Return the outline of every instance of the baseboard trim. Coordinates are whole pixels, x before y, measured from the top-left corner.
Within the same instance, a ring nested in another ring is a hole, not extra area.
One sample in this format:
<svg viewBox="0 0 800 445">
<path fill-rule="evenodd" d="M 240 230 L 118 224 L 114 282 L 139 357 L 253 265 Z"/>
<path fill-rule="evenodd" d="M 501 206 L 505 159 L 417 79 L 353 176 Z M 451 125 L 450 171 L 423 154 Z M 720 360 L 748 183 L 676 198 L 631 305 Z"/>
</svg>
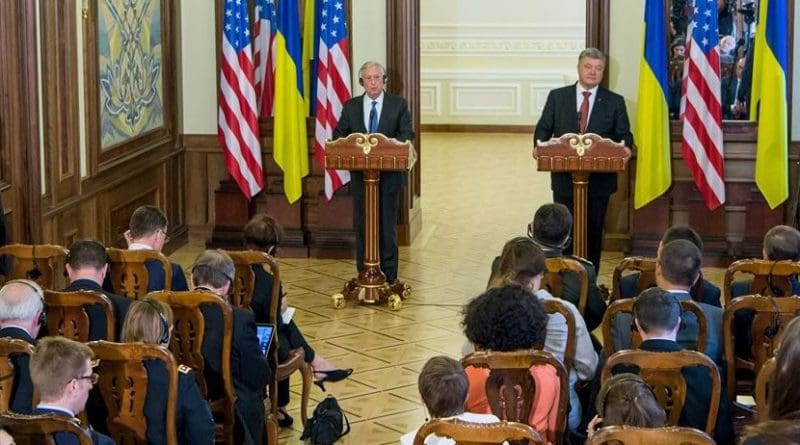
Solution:
<svg viewBox="0 0 800 445">
<path fill-rule="evenodd" d="M 423 124 L 421 127 L 421 132 L 449 132 L 458 133 L 462 132 L 471 133 L 504 133 L 533 134 L 535 126 L 531 125 L 494 125 L 472 124 Z"/>
</svg>

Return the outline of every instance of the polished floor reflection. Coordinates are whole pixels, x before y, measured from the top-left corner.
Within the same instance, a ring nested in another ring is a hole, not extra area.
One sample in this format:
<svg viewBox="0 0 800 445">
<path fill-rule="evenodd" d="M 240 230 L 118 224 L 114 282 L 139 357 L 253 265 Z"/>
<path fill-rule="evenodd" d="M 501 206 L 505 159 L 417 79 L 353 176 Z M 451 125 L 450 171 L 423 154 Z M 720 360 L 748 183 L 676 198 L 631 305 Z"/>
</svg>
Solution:
<svg viewBox="0 0 800 445">
<path fill-rule="evenodd" d="M 527 224 L 538 206 L 551 201 L 548 173 L 537 173 L 531 156 L 531 135 L 424 133 L 422 137 L 423 229 L 410 247 L 401 247 L 399 276 L 413 286 L 413 293 L 399 312 L 384 307 L 350 306 L 340 310 L 332 309 L 330 295 L 341 290 L 343 283 L 354 275 L 354 262 L 342 260 L 281 259 L 281 274 L 292 305 L 297 308 L 295 320 L 318 353 L 340 366 L 356 368 L 348 380 L 325 387 L 338 398 L 351 423 L 352 431 L 339 442 L 345 444 L 396 444 L 401 435 L 424 422 L 425 416 L 416 387 L 417 374 L 427 358 L 442 354 L 457 358 L 463 339 L 460 326 L 462 305 L 485 288 L 491 262 L 508 239 L 525 233 Z M 298 444 L 302 428 L 299 424 L 299 379 L 292 379 L 293 399 L 289 410 L 296 420 L 294 427 L 281 430 L 280 444 Z M 195 239 L 171 257 L 188 267 L 203 245 L 204 240 Z M 610 285 L 612 268 L 624 256 L 619 252 L 604 252 L 600 282 Z M 312 392 L 309 413 L 325 395 L 315 386 Z M 723 279 L 720 270 L 703 270 L 707 278 L 719 283 Z"/>
</svg>

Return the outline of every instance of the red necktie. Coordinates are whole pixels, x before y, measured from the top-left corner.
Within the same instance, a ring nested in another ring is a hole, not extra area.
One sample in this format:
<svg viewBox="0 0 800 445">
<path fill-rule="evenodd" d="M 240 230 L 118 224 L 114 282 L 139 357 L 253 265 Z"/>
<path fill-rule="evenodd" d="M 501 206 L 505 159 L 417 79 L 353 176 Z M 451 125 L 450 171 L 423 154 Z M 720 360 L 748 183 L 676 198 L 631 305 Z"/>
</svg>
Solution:
<svg viewBox="0 0 800 445">
<path fill-rule="evenodd" d="M 591 96 L 591 92 L 587 91 L 582 92 L 583 98 L 580 108 L 580 132 L 583 133 L 586 131 L 586 127 L 588 122 L 589 112 L 589 104 L 590 106 L 589 97 Z"/>
</svg>

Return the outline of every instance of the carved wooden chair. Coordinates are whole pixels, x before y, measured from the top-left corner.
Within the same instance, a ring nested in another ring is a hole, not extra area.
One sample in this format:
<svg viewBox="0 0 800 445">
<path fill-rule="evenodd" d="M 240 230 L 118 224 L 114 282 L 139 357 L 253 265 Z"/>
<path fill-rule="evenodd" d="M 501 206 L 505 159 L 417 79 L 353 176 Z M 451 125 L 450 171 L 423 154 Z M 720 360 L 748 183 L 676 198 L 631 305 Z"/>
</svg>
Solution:
<svg viewBox="0 0 800 445">
<path fill-rule="evenodd" d="M 487 351 L 477 351 L 461 359 L 463 367 L 489 368 L 490 373 L 486 383 L 486 394 L 492 413 L 502 420 L 528 424 L 534 398 L 534 382 L 529 370 L 534 366 L 550 366 L 555 369 L 560 382 L 555 444 L 563 444 L 568 406 L 568 376 L 565 367 L 555 356 L 547 352 L 536 350 L 522 350 L 509 352 Z"/>
<path fill-rule="evenodd" d="M 136 300 L 143 298 L 148 292 L 149 274 L 145 264 L 150 261 L 158 261 L 164 272 L 165 280 L 165 289 L 171 289 L 172 279 L 172 267 L 167 257 L 158 251 L 150 250 L 134 250 L 107 248 L 107 253 L 110 261 L 109 278 L 114 294 L 124 296 Z"/>
<path fill-rule="evenodd" d="M 631 315 L 631 322 L 633 322 L 633 306 L 636 298 L 628 298 L 614 301 L 609 305 L 604 315 L 601 327 L 603 338 L 603 347 L 609 356 L 617 351 L 612 338 L 612 333 L 613 321 L 618 314 L 627 313 Z M 688 300 L 680 300 L 682 312 L 691 312 L 696 317 L 698 326 L 698 338 L 695 349 L 699 352 L 705 352 L 707 344 L 708 328 L 708 324 L 705 314 L 700 306 L 696 302 Z M 641 338 L 639 334 L 635 329 L 631 329 L 630 333 L 631 337 L 631 346 L 633 349 L 638 348 L 641 343 Z"/>
<path fill-rule="evenodd" d="M 169 291 L 152 292 L 148 295 L 169 305 L 173 312 L 174 323 L 170 344 L 170 349 L 177 362 L 193 369 L 200 392 L 208 402 L 215 419 L 222 417 L 219 441 L 233 445 L 235 414 L 235 393 L 231 368 L 233 318 L 231 306 L 220 297 L 210 292 L 196 291 L 179 292 Z M 222 376 L 221 374 L 222 386 L 220 394 L 210 394 L 205 372 L 205 361 L 202 350 L 206 321 L 201 310 L 203 306 L 215 307 L 222 314 L 223 326 L 223 339 L 221 351 Z"/>
<path fill-rule="evenodd" d="M 2 412 L 0 416 L 0 424 L 13 436 L 16 445 L 56 445 L 54 435 L 58 433 L 71 433 L 76 439 L 75 445 L 94 445 L 89 432 L 81 427 L 75 419 L 55 414 L 33 415 L 25 415 L 8 412 Z"/>
<path fill-rule="evenodd" d="M 47 311 L 47 325 L 50 335 L 57 335 L 66 337 L 79 342 L 89 342 L 90 319 L 86 310 L 87 306 L 97 305 L 105 314 L 107 335 L 106 341 L 116 341 L 116 319 L 112 304 L 106 296 L 98 292 L 90 291 L 60 292 L 46 290 L 44 294 Z"/>
<path fill-rule="evenodd" d="M 110 435 L 116 443 L 147 445 L 147 422 L 144 411 L 147 394 L 148 373 L 145 365 L 145 361 L 156 360 L 160 361 L 165 365 L 168 378 L 168 387 L 165 425 L 167 443 L 177 443 L 176 420 L 176 412 L 178 381 L 177 362 L 170 352 L 162 346 L 138 343 L 134 344 L 96 341 L 87 343 L 99 361 L 96 371 L 99 376 L 98 388 L 108 412 L 108 427 Z"/>
<path fill-rule="evenodd" d="M 234 289 L 232 300 L 236 300 L 239 306 L 249 309 L 253 296 L 255 281 L 255 275 L 251 266 L 255 265 L 261 267 L 268 266 L 273 277 L 271 304 L 269 311 L 269 322 L 278 327 L 278 320 L 274 317 L 277 313 L 280 291 L 280 273 L 277 261 L 271 256 L 263 252 L 251 250 L 249 251 L 232 251 L 228 252 L 234 262 L 235 268 Z M 270 394 L 277 394 L 277 382 L 289 377 L 293 373 L 299 371 L 303 379 L 301 401 L 301 419 L 304 425 L 308 418 L 307 409 L 313 378 L 313 369 L 305 360 L 302 348 L 298 348 L 290 352 L 289 358 L 279 364 L 277 360 L 278 338 L 276 334 L 269 351 L 270 363 L 275 378 L 271 381 L 269 390 Z M 270 412 L 277 414 L 277 397 L 271 397 L 272 405 Z"/>
<path fill-rule="evenodd" d="M 65 260 L 68 250 L 62 246 L 50 244 L 31 245 L 25 244 L 10 244 L 0 248 L 0 255 L 7 255 L 10 259 L 10 266 L 6 280 L 17 279 L 30 279 L 36 282 L 44 289 L 66 288 L 66 279 L 63 273 L 65 269 Z"/>
<path fill-rule="evenodd" d="M 767 406 L 769 398 L 769 384 L 775 374 L 776 368 L 776 357 L 772 357 L 763 363 L 760 370 L 757 375 L 756 379 L 754 392 L 755 394 L 757 421 L 762 422 L 769 420 Z"/>
<path fill-rule="evenodd" d="M 757 259 L 745 259 L 736 261 L 730 265 L 726 271 L 724 278 L 723 297 L 726 306 L 732 299 L 732 283 L 738 274 L 752 276 L 748 294 L 756 294 L 780 297 L 787 297 L 793 295 L 792 284 L 789 277 L 800 274 L 800 262 L 787 261 L 772 261 Z"/>
<path fill-rule="evenodd" d="M 17 365 L 18 356 L 27 356 L 26 361 L 28 361 L 34 350 L 34 346 L 23 340 L 5 337 L 0 339 L 0 412 L 10 411 L 12 398 L 12 393 L 16 379 Z M 32 400 L 32 406 L 35 406 L 36 400 Z M 26 368 L 23 372 L 30 372 Z"/>
<path fill-rule="evenodd" d="M 599 429 L 586 443 L 586 445 L 715 445 L 713 438 L 706 433 L 695 428 L 681 427 L 646 428 L 627 426 L 612 426 Z"/>
<path fill-rule="evenodd" d="M 724 354 L 727 372 L 727 389 L 730 400 L 736 400 L 736 394 L 745 394 L 752 395 L 755 378 L 758 374 L 763 364 L 772 356 L 782 329 L 789 321 L 800 313 L 800 297 L 796 296 L 775 298 L 757 295 L 748 295 L 733 299 L 725 306 L 722 325 Z M 735 347 L 736 337 L 735 312 L 743 310 L 753 311 L 754 317 L 751 326 L 751 357 L 737 357 Z"/>
<path fill-rule="evenodd" d="M 565 257 L 559 257 L 557 258 L 547 258 L 546 263 L 547 271 L 542 282 L 542 288 L 546 289 L 554 296 L 562 299 L 563 291 L 563 284 L 564 274 L 573 273 L 578 277 L 580 284 L 580 292 L 577 306 L 581 314 L 585 314 L 588 295 L 589 278 L 586 269 L 582 266 L 580 262 L 574 259 Z"/>
<path fill-rule="evenodd" d="M 573 314 L 559 299 L 548 299 L 544 300 L 539 300 L 543 309 L 548 315 L 559 314 L 566 320 L 567 329 L 568 333 L 564 356 L 563 364 L 568 376 L 573 366 L 576 350 L 576 322 Z"/>
<path fill-rule="evenodd" d="M 424 445 L 427 437 L 431 434 L 452 439 L 457 445 L 485 445 L 502 444 L 507 440 L 522 440 L 529 444 L 537 445 L 545 443 L 537 432 L 530 426 L 524 423 L 513 422 L 479 423 L 466 422 L 458 419 L 433 419 L 420 427 L 414 439 L 413 445 Z"/>
<path fill-rule="evenodd" d="M 614 269 L 612 280 L 612 288 L 611 301 L 638 296 L 642 292 L 647 289 L 656 286 L 655 272 L 656 258 L 634 257 L 625 257 Z M 627 275 L 638 271 L 635 295 L 622 297 L 620 283 L 622 278 Z M 695 285 L 690 290 L 690 295 L 694 301 L 702 301 L 703 283 L 702 271 Z"/>
<path fill-rule="evenodd" d="M 633 366 L 639 369 L 638 375 L 652 387 L 658 401 L 667 414 L 667 425 L 677 426 L 686 398 L 687 392 L 687 385 L 681 370 L 686 368 L 699 366 L 707 369 L 711 377 L 712 385 L 708 415 L 705 432 L 713 434 L 719 409 L 721 387 L 719 371 L 715 363 L 704 354 L 696 351 L 686 350 L 675 352 L 652 352 L 640 350 L 626 350 L 611 354 L 602 371 L 601 381 L 605 382 L 612 374 L 612 370 L 617 366 L 622 365 Z"/>
</svg>

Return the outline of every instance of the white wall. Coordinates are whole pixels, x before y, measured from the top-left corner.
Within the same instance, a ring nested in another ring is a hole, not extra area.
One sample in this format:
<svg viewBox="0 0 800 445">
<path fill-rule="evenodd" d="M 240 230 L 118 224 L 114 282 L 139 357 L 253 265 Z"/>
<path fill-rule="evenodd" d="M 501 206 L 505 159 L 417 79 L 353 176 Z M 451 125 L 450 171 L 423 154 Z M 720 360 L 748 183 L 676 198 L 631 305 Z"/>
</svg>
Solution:
<svg viewBox="0 0 800 445">
<path fill-rule="evenodd" d="M 352 51 L 351 57 L 352 63 L 351 71 L 352 75 L 352 96 L 363 94 L 364 90 L 358 83 L 358 69 L 365 61 L 376 61 L 386 66 L 386 2 L 373 0 L 351 0 L 352 16 L 351 21 L 352 27 L 351 31 Z"/>
<path fill-rule="evenodd" d="M 640 58 L 641 60 L 644 5 L 644 0 L 616 0 L 611 3 L 609 49 L 610 59 L 606 73 L 608 77 L 610 89 L 625 97 L 627 110 L 633 128 L 636 121 L 639 69 Z"/>
<path fill-rule="evenodd" d="M 561 0 L 555 8 L 552 2 L 536 2 L 528 0 L 503 0 L 488 6 L 483 0 L 421 0 L 421 118 L 423 124 L 469 124 L 532 125 L 538 120 L 549 90 L 576 81 L 577 54 L 585 47 L 585 0 Z"/>
<path fill-rule="evenodd" d="M 181 9 L 181 62 L 182 131 L 186 134 L 217 134 L 217 88 L 215 8 L 215 0 L 182 0 Z"/>
</svg>

